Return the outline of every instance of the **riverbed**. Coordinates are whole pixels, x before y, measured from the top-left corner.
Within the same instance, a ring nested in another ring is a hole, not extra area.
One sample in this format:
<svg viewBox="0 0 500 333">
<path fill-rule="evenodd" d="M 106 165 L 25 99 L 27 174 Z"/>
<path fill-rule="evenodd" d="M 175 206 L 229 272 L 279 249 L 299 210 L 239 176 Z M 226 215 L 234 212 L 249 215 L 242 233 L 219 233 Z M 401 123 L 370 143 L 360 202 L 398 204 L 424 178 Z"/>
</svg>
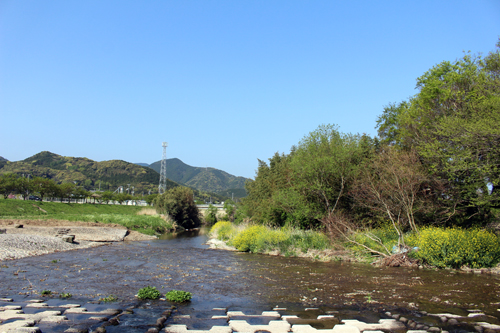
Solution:
<svg viewBox="0 0 500 333">
<path fill-rule="evenodd" d="M 54 300 L 61 293 L 71 293 L 73 302 L 95 305 L 100 298 L 115 295 L 119 301 L 111 306 L 123 308 L 134 307 L 136 311 L 121 323 L 128 326 L 127 332 L 145 332 L 171 304 L 167 301 L 138 301 L 135 296 L 139 289 L 148 285 L 157 287 L 163 295 L 173 288 L 188 291 L 194 295 L 192 301 L 177 308 L 177 318 L 193 318 L 184 322 L 193 328 L 209 329 L 203 320 L 195 320 L 215 308 L 256 314 L 278 308 L 306 319 L 314 311 L 314 315 L 333 313 L 340 319 L 355 319 L 373 322 L 395 314 L 453 331 L 453 327 L 449 327 L 431 314 L 448 313 L 467 318 L 470 314 L 479 313 L 490 323 L 500 325 L 500 280 L 498 275 L 463 273 L 450 270 L 435 270 L 400 268 L 380 268 L 365 264 L 334 262 L 318 262 L 300 258 L 290 258 L 208 249 L 206 230 L 150 241 L 117 243 L 94 248 L 48 254 L 41 256 L 0 262 L 0 297 L 11 297 L 16 301 L 40 297 L 41 290 L 52 290 Z M 475 324 L 457 326 L 456 331 L 466 331 Z M 170 316 L 165 325 L 176 323 L 179 319 Z"/>
</svg>

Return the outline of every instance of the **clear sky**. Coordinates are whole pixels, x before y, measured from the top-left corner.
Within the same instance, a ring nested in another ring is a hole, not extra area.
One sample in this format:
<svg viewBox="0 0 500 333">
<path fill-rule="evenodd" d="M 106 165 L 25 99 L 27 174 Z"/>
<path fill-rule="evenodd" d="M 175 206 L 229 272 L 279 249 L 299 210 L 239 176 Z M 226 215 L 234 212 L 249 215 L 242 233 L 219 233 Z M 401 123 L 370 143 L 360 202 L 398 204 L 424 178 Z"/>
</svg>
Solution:
<svg viewBox="0 0 500 333">
<path fill-rule="evenodd" d="M 99 161 L 117 159 L 133 162 L 154 163 L 162 158 L 162 141 L 168 142 L 167 158 L 175 157 L 192 166 L 217 168 L 238 176 L 253 178 L 258 165 L 257 159 L 266 160 L 276 152 L 286 153 L 305 136 L 322 124 L 337 124 L 342 132 L 376 134 L 375 121 L 387 104 L 404 100 L 415 94 L 415 79 L 443 60 L 454 60 L 463 56 L 463 51 L 486 53 L 493 50 L 500 35 L 500 1 L 423 1 L 388 1 L 200 0 L 157 1 L 97 0 L 74 1 L 0 0 L 0 155 L 11 161 L 21 160 L 45 150 L 64 156 L 85 157 Z"/>
</svg>

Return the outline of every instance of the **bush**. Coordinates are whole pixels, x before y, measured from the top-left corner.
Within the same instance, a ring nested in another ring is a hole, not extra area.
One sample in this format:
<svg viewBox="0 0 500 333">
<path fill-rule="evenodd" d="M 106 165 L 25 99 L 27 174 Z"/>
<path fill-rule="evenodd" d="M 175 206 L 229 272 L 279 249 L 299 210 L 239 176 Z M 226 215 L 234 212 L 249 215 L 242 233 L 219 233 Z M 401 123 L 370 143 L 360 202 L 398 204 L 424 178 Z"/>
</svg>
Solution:
<svg viewBox="0 0 500 333">
<path fill-rule="evenodd" d="M 217 222 L 217 208 L 214 206 L 210 204 L 206 212 L 205 217 L 205 223 L 209 225 L 213 225 L 214 224 Z"/>
<path fill-rule="evenodd" d="M 140 299 L 158 299 L 160 296 L 160 292 L 155 288 L 157 287 L 146 286 L 148 287 L 141 288 L 138 292 L 138 293 L 137 297 Z"/>
<path fill-rule="evenodd" d="M 417 257 L 434 266 L 442 268 L 444 267 L 459 268 L 465 265 L 472 268 L 491 267 L 500 262 L 500 241 L 498 237 L 492 233 L 484 230 L 476 229 L 467 230 L 455 228 L 445 229 L 433 227 L 429 227 L 420 231 L 420 236 L 413 235 L 407 240 L 419 248 L 416 254 Z"/>
<path fill-rule="evenodd" d="M 263 226 L 259 225 L 255 225 L 250 227 L 236 235 L 232 243 L 232 244 L 237 250 L 245 252 L 248 251 L 253 252 L 257 252 L 259 242 L 259 238 L 263 238 L 267 232 L 267 228 Z"/>
<path fill-rule="evenodd" d="M 384 253 L 391 254 L 392 248 L 398 244 L 399 236 L 395 228 L 390 225 L 384 225 L 378 228 L 366 230 L 358 232 L 354 235 L 354 240 L 359 243 L 364 245 L 371 249 Z M 354 245 L 350 244 L 353 250 L 357 252 L 367 252 L 366 248 L 359 245 Z"/>
<path fill-rule="evenodd" d="M 182 291 L 178 290 L 171 290 L 165 295 L 167 300 L 174 302 L 182 303 L 183 302 L 190 301 L 192 297 L 192 294 L 189 292 Z"/>
<path fill-rule="evenodd" d="M 201 222 L 199 218 L 199 211 L 193 199 L 193 191 L 186 187 L 180 187 L 180 186 L 169 190 L 157 197 L 154 201 L 158 214 L 167 214 L 180 226 L 186 229 L 192 229 L 200 226 Z"/>
<path fill-rule="evenodd" d="M 214 234 L 219 240 L 226 241 L 230 240 L 236 233 L 236 231 L 231 222 L 225 221 L 219 221 L 211 228 L 210 233 Z"/>
</svg>

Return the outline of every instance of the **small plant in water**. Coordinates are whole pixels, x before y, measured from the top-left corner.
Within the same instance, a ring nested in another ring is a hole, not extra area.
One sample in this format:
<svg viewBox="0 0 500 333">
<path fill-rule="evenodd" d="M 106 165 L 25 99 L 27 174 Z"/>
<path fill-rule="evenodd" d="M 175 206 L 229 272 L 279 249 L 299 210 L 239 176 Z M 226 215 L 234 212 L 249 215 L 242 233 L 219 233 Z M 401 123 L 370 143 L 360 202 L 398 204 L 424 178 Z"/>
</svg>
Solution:
<svg viewBox="0 0 500 333">
<path fill-rule="evenodd" d="M 70 293 L 60 293 L 60 298 L 71 298 L 72 296 L 72 294 Z"/>
<path fill-rule="evenodd" d="M 50 262 L 55 263 L 56 263 L 60 261 L 61 260 L 55 259 Z"/>
<path fill-rule="evenodd" d="M 171 290 L 165 295 L 167 300 L 174 302 L 182 303 L 183 302 L 190 301 L 192 297 L 192 294 L 189 292 L 177 290 Z"/>
<path fill-rule="evenodd" d="M 103 298 L 99 298 L 100 303 L 101 302 L 108 303 L 115 302 L 119 299 L 117 297 L 111 294 L 111 295 L 108 296 Z"/>
<path fill-rule="evenodd" d="M 374 301 L 371 296 L 370 294 L 366 296 L 365 297 L 367 301 L 367 303 L 371 303 L 374 302 Z"/>
<path fill-rule="evenodd" d="M 157 287 L 146 286 L 148 287 L 141 288 L 138 292 L 137 297 L 140 299 L 158 299 L 160 296 L 160 292 L 155 288 Z"/>
<path fill-rule="evenodd" d="M 42 290 L 41 293 L 42 296 L 47 296 L 52 294 L 51 290 Z"/>
</svg>

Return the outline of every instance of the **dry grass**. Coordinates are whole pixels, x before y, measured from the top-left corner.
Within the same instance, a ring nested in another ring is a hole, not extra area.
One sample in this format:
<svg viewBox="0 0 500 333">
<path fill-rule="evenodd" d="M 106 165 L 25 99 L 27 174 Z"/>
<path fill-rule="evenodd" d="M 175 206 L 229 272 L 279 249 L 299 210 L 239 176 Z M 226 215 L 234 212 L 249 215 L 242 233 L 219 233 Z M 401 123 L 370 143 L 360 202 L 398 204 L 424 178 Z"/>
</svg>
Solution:
<svg viewBox="0 0 500 333">
<path fill-rule="evenodd" d="M 158 215 L 155 208 L 153 208 L 147 207 L 149 208 L 144 208 L 137 212 L 137 215 L 147 215 L 154 216 Z"/>
</svg>

